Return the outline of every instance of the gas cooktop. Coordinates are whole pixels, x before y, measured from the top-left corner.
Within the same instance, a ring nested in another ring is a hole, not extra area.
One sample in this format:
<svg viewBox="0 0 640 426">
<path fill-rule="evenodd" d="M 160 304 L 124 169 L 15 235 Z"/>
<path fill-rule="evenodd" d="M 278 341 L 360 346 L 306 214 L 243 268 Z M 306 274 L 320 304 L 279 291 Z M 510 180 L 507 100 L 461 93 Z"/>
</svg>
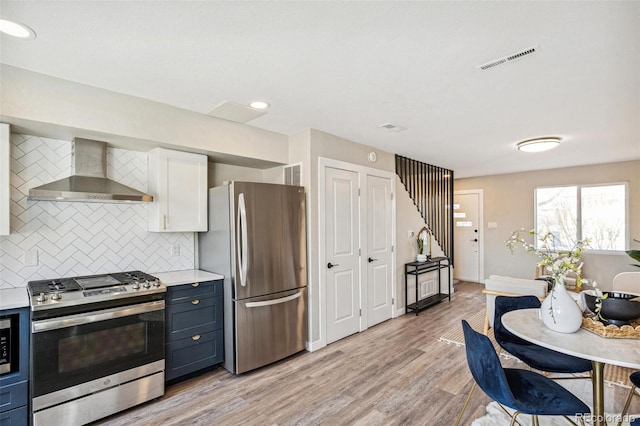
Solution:
<svg viewBox="0 0 640 426">
<path fill-rule="evenodd" d="M 30 297 L 31 305 L 33 310 L 100 302 L 116 298 L 132 297 L 152 293 L 165 292 L 166 288 L 157 277 L 138 271 L 129 271 L 97 275 L 50 279 L 44 280 L 30 281 L 27 286 Z"/>
</svg>

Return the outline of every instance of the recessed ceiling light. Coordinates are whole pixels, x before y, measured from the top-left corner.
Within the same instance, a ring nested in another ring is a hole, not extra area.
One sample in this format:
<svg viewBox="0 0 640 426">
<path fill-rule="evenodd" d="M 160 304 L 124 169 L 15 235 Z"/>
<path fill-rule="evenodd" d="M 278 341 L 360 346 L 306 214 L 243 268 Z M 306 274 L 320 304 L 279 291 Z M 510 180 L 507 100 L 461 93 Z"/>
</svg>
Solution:
<svg viewBox="0 0 640 426">
<path fill-rule="evenodd" d="M 526 152 L 540 152 L 549 150 L 554 148 L 558 146 L 561 142 L 561 138 L 557 137 L 545 137 L 539 138 L 531 139 L 519 142 L 517 145 L 518 150 Z"/>
<path fill-rule="evenodd" d="M 25 25 L 20 23 L 4 19 L 0 19 L 0 32 L 11 36 L 25 40 L 32 40 L 36 38 L 36 34 L 32 29 Z"/>
<path fill-rule="evenodd" d="M 250 104 L 251 107 L 257 109 L 265 109 L 269 108 L 270 104 L 264 101 L 252 101 Z"/>
</svg>

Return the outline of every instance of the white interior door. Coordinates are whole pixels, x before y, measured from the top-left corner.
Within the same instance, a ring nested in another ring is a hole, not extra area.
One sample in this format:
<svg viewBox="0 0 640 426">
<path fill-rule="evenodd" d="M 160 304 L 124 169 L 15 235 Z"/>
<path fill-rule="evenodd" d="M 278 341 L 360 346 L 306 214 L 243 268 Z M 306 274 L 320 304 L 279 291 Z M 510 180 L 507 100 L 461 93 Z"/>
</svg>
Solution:
<svg viewBox="0 0 640 426">
<path fill-rule="evenodd" d="M 456 192 L 454 195 L 454 235 L 455 253 L 453 274 L 455 279 L 462 281 L 480 282 L 481 235 L 480 208 L 481 194 L 477 192 Z"/>
<path fill-rule="evenodd" d="M 320 266 L 326 269 L 326 328 L 327 344 L 360 331 L 360 299 L 359 236 L 360 222 L 358 188 L 359 184 L 359 176 L 357 172 L 328 167 L 325 170 L 325 254 L 326 264 Z"/>
<path fill-rule="evenodd" d="M 393 313 L 392 294 L 393 283 L 392 276 L 392 195 L 392 184 L 390 179 L 372 175 L 367 175 L 367 225 L 366 238 L 367 242 L 366 259 L 366 280 L 365 285 L 367 296 L 367 315 L 366 322 L 369 327 L 391 318 Z"/>
</svg>

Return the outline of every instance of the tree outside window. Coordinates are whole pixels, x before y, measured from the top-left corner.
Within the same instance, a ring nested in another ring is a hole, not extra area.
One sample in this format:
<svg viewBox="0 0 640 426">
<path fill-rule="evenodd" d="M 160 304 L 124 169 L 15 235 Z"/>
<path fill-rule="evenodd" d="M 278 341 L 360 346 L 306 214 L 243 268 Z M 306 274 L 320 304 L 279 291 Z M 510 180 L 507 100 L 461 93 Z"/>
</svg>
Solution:
<svg viewBox="0 0 640 426">
<path fill-rule="evenodd" d="M 590 250 L 617 251 L 625 250 L 626 246 L 627 184 L 618 184 L 547 187 L 536 188 L 535 192 L 536 218 L 536 235 L 544 235 L 547 231 L 553 234 L 557 248 L 563 250 L 570 249 L 578 239 L 591 239 Z"/>
</svg>

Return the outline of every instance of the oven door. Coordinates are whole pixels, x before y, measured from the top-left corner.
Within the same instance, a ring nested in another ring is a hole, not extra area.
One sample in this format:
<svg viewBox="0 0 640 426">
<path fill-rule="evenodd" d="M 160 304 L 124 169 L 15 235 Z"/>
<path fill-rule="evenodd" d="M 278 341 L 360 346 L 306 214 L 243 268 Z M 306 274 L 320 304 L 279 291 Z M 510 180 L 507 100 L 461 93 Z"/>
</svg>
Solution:
<svg viewBox="0 0 640 426">
<path fill-rule="evenodd" d="M 144 303 L 36 321 L 32 321 L 32 373 L 31 377 L 32 397 L 35 398 L 97 379 L 156 362 L 164 360 L 164 300 Z"/>
</svg>

